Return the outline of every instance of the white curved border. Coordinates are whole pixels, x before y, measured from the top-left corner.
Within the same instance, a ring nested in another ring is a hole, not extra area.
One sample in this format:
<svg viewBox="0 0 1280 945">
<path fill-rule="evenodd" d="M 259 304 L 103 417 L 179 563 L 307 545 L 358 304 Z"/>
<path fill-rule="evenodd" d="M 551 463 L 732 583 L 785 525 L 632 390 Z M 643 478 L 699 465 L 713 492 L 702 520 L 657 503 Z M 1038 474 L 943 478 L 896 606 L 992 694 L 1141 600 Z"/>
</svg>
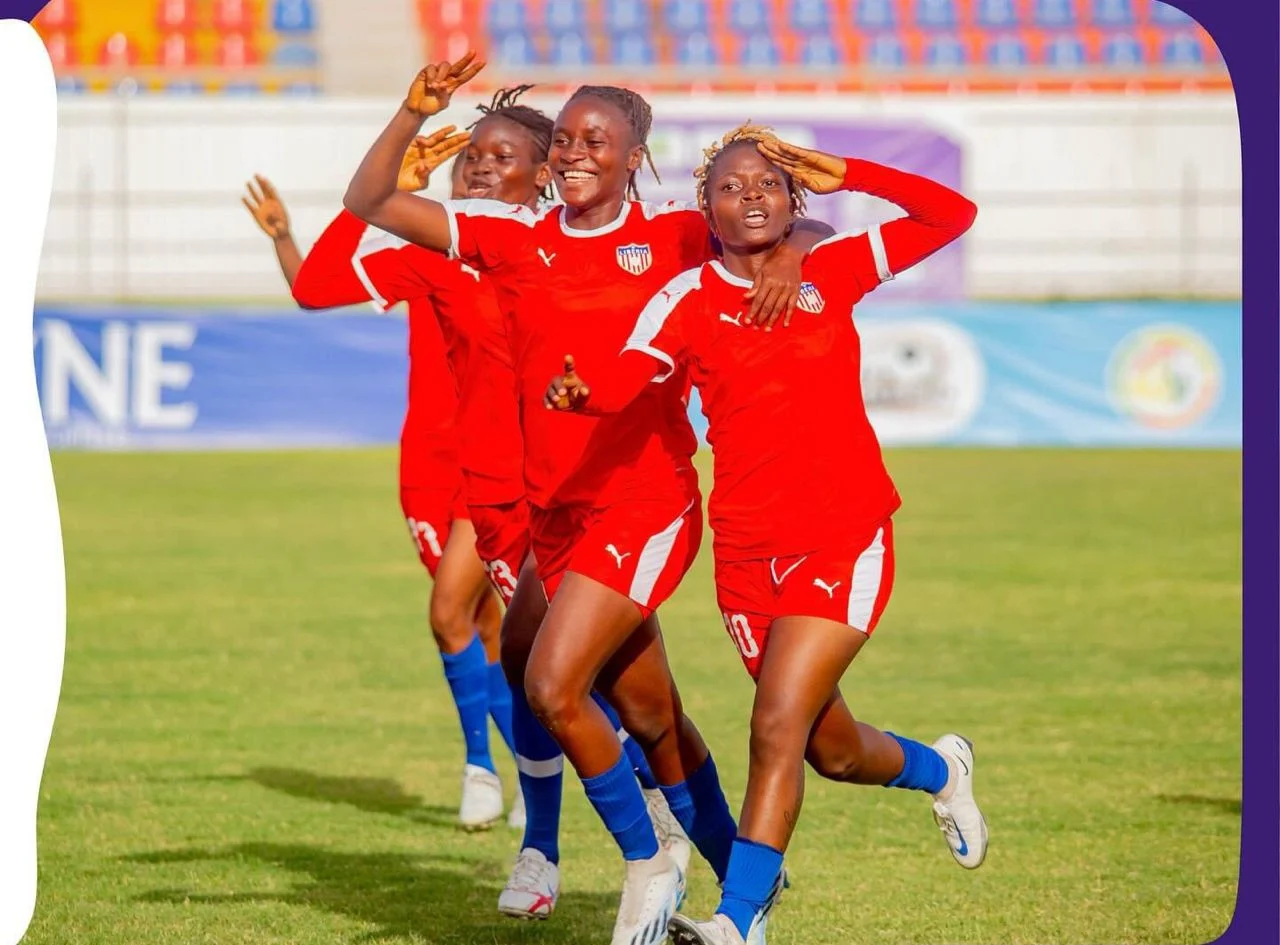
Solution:
<svg viewBox="0 0 1280 945">
<path fill-rule="evenodd" d="M 0 773 L 0 945 L 12 945 L 23 937 L 33 915 L 36 893 L 36 817 L 39 789 L 60 688 L 65 636 L 65 582 L 57 501 L 37 394 L 31 345 L 35 286 L 50 197 L 54 162 L 57 106 L 52 66 L 42 42 L 29 23 L 0 19 L 0 203 Z"/>
</svg>

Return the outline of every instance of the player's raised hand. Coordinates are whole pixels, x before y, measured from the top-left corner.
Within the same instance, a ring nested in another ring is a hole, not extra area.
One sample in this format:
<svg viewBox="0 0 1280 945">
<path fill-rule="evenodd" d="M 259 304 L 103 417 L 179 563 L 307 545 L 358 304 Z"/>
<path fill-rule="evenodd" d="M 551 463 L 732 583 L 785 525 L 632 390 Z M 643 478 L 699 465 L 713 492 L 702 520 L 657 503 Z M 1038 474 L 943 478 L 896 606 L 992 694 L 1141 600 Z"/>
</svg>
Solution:
<svg viewBox="0 0 1280 945">
<path fill-rule="evenodd" d="M 470 131 L 456 132 L 456 126 L 448 125 L 427 136 L 417 136 L 407 150 L 402 161 L 397 183 L 398 190 L 415 192 L 425 189 L 429 182 L 430 174 L 442 164 L 465 148 L 470 141 Z"/>
<path fill-rule="evenodd" d="M 795 182 L 807 190 L 819 194 L 829 194 L 841 189 L 844 180 L 846 165 L 844 158 L 818 151 L 797 147 L 773 136 L 757 142 L 757 148 L 762 155 L 791 175 Z"/>
<path fill-rule="evenodd" d="M 445 61 L 429 65 L 418 73 L 409 90 L 404 104 L 408 110 L 424 118 L 433 116 L 447 107 L 455 91 L 481 71 L 485 65 L 484 61 L 477 59 L 474 50 L 469 50 L 462 58 L 452 63 Z"/>
<path fill-rule="evenodd" d="M 242 202 L 249 211 L 261 229 L 274 240 L 281 240 L 290 236 L 290 221 L 282 201 L 272 184 L 262 175 L 255 175 L 254 180 L 246 183 L 247 196 L 242 196 Z"/>
<path fill-rule="evenodd" d="M 744 299 L 750 301 L 751 306 L 746 318 L 746 324 L 763 328 L 768 332 L 781 317 L 784 327 L 789 326 L 798 298 L 803 279 L 802 272 L 803 254 L 783 242 L 775 248 L 757 274 L 752 286 L 744 295 Z"/>
<path fill-rule="evenodd" d="M 585 405 L 590 396 L 589 388 L 576 373 L 575 362 L 572 355 L 566 355 L 564 361 L 564 374 L 553 378 L 546 392 L 544 400 L 547 409 L 563 411 L 578 409 Z"/>
</svg>

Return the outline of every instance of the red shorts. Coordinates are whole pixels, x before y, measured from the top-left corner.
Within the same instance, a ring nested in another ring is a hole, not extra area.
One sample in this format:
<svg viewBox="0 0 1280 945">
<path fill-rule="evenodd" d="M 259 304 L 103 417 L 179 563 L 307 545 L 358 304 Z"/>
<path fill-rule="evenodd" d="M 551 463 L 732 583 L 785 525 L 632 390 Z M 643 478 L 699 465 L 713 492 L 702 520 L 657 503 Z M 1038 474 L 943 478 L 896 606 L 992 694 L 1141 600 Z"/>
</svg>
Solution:
<svg viewBox="0 0 1280 945">
<path fill-rule="evenodd" d="M 402 510 L 420 558 L 430 575 L 434 578 L 447 540 L 452 522 L 459 519 L 466 520 L 469 515 L 460 486 L 448 490 L 433 488 L 405 487 L 400 488 L 400 501 Z"/>
<path fill-rule="evenodd" d="M 758 678 L 773 620 L 788 616 L 811 616 L 837 621 L 871 635 L 890 597 L 894 574 L 892 522 L 887 520 L 871 538 L 801 556 L 715 563 L 715 576 L 718 604 L 726 628 L 752 678 Z"/>
<path fill-rule="evenodd" d="M 600 582 L 633 600 L 646 618 L 670 597 L 693 563 L 700 546 L 703 524 L 701 501 L 696 493 L 690 498 L 633 502 L 606 507 L 563 506 L 550 509 L 531 507 L 531 535 L 538 573 L 548 599 L 552 599 L 566 571 L 572 571 Z"/>
<path fill-rule="evenodd" d="M 530 520 L 529 506 L 526 500 L 521 499 L 514 502 L 496 505 L 470 507 L 470 516 L 476 532 L 476 550 L 494 587 L 505 603 L 510 604 L 515 591 L 517 580 L 530 548 L 529 524 Z"/>
</svg>

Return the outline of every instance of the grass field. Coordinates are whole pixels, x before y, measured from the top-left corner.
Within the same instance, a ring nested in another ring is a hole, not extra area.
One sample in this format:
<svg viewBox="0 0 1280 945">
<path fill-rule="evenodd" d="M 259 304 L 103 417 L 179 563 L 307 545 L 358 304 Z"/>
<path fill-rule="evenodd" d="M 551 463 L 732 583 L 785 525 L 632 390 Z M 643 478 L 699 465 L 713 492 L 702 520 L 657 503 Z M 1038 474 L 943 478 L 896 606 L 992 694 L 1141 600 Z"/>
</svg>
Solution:
<svg viewBox="0 0 1280 945">
<path fill-rule="evenodd" d="M 551 923 L 524 926 L 498 917 L 493 907 L 517 840 L 506 828 L 473 837 L 453 828 L 462 744 L 423 615 L 428 587 L 398 516 L 393 452 L 54 456 L 68 573 L 68 634 L 62 696 L 42 788 L 39 827 L 40 889 L 30 944 L 607 943 L 621 874 L 616 852 L 571 779 L 567 779 L 562 904 Z M 795 885 L 771 923 L 771 944 L 1205 942 L 1223 931 L 1234 907 L 1240 822 L 1240 458 L 1238 453 L 895 451 L 888 457 L 906 502 L 897 524 L 898 576 L 894 599 L 873 641 L 844 680 L 853 709 L 869 721 L 928 740 L 955 728 L 976 741 L 978 789 L 992 829 L 988 863 L 973 875 L 954 866 L 919 794 L 811 782 L 789 861 Z M 750 689 L 714 608 L 707 554 L 663 615 L 673 661 L 690 711 L 712 744 L 735 808 L 743 788 Z M 707 912 L 717 900 L 710 870 L 698 865 L 691 876 L 690 910 Z"/>
</svg>

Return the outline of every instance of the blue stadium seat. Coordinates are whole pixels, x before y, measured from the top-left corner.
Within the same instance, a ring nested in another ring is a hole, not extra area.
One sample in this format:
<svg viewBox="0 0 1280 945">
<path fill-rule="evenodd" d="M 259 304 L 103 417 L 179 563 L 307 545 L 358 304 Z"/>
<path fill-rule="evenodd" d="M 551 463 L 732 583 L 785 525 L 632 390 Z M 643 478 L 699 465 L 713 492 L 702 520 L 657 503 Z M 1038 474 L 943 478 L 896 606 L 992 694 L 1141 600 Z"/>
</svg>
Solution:
<svg viewBox="0 0 1280 945">
<path fill-rule="evenodd" d="M 1006 28 L 1018 26 L 1018 13 L 1012 0 L 978 0 L 976 11 L 976 21 L 979 26 L 985 28 Z"/>
<path fill-rule="evenodd" d="M 315 67 L 319 61 L 318 53 L 314 47 L 300 43 L 286 43 L 277 48 L 272 55 L 272 60 L 275 65 L 284 67 L 307 68 Z"/>
<path fill-rule="evenodd" d="M 546 0 L 544 11 L 544 21 L 548 30 L 553 33 L 581 32 L 587 29 L 587 12 L 584 0 Z"/>
<path fill-rule="evenodd" d="M 677 42 L 676 53 L 676 60 L 679 65 L 694 67 L 714 66 L 719 64 L 719 54 L 709 35 L 704 32 L 691 32 L 680 37 Z"/>
<path fill-rule="evenodd" d="M 764 0 L 730 0 L 728 11 L 728 22 L 731 28 L 741 33 L 748 34 L 766 30 L 771 26 L 769 4 Z"/>
<path fill-rule="evenodd" d="M 876 35 L 867 46 L 864 57 L 867 63 L 877 69 L 891 70 L 903 68 L 906 64 L 907 58 L 905 46 L 902 41 L 897 35 L 890 33 Z"/>
<path fill-rule="evenodd" d="M 1108 27 L 1126 27 L 1134 25 L 1135 18 L 1132 0 L 1092 0 L 1091 12 L 1093 25 Z"/>
<path fill-rule="evenodd" d="M 1017 34 L 1004 34 L 995 38 L 988 47 L 986 53 L 987 64 L 993 67 L 1003 69 L 1016 69 L 1025 67 L 1028 63 L 1030 58 L 1025 39 Z"/>
<path fill-rule="evenodd" d="M 167 83 L 164 87 L 164 91 L 168 93 L 182 95 L 198 95 L 205 92 L 205 86 L 200 82 L 189 80 L 180 80 Z M 60 84 L 57 91 L 63 92 L 63 90 Z"/>
<path fill-rule="evenodd" d="M 650 9 L 652 5 L 645 0 L 608 0 L 604 8 L 604 22 L 607 29 L 614 33 L 627 33 L 651 28 Z"/>
<path fill-rule="evenodd" d="M 1084 67 L 1087 57 L 1085 47 L 1079 36 L 1068 33 L 1059 33 L 1045 46 L 1045 56 L 1046 64 L 1053 68 L 1064 69 L 1079 69 Z"/>
<path fill-rule="evenodd" d="M 271 23 L 276 32 L 288 34 L 302 34 L 314 32 L 315 27 L 315 18 L 310 0 L 273 0 Z"/>
<path fill-rule="evenodd" d="M 528 25 L 528 11 L 524 0 L 489 0 L 486 13 L 486 23 L 490 32 L 498 35 L 518 32 L 524 30 Z"/>
<path fill-rule="evenodd" d="M 1165 39 L 1161 45 L 1160 56 L 1162 64 L 1183 67 L 1204 65 L 1205 61 L 1204 49 L 1194 34 L 1187 32 L 1177 32 Z"/>
<path fill-rule="evenodd" d="M 914 20 L 917 26 L 933 29 L 952 29 L 956 27 L 958 18 L 956 7 L 954 0 L 914 0 L 913 8 Z"/>
<path fill-rule="evenodd" d="M 321 89 L 319 85 L 315 83 L 305 82 L 294 82 L 283 87 L 279 90 L 283 94 L 302 97 L 316 95 L 320 93 Z"/>
<path fill-rule="evenodd" d="M 60 76 L 56 78 L 55 86 L 57 94 L 78 94 L 87 91 L 87 84 L 81 79 L 71 76 Z"/>
<path fill-rule="evenodd" d="M 263 90 L 259 83 L 251 81 L 237 81 L 229 83 L 223 87 L 224 94 L 233 95 L 259 95 Z"/>
<path fill-rule="evenodd" d="M 595 55 L 584 33 L 574 31 L 561 33 L 552 37 L 551 42 L 550 60 L 553 65 L 564 67 L 574 67 L 592 65 L 595 61 Z"/>
<path fill-rule="evenodd" d="M 827 33 L 815 33 L 805 38 L 800 55 L 801 65 L 812 70 L 828 70 L 841 68 L 845 60 L 845 55 L 833 37 Z"/>
<path fill-rule="evenodd" d="M 755 32 L 746 37 L 739 52 L 738 60 L 742 66 L 752 68 L 764 68 L 781 64 L 781 53 L 772 35 L 766 32 Z"/>
<path fill-rule="evenodd" d="M 1118 33 L 1108 37 L 1103 41 L 1101 59 L 1107 65 L 1117 67 L 1128 67 L 1142 65 L 1146 58 L 1142 45 L 1136 37 L 1128 33 Z"/>
<path fill-rule="evenodd" d="M 1033 16 L 1033 21 L 1036 26 L 1047 28 L 1064 28 L 1078 25 L 1072 0 L 1035 0 Z"/>
<path fill-rule="evenodd" d="M 863 29 L 891 29 L 897 26 L 897 19 L 892 0 L 854 0 L 854 25 Z"/>
<path fill-rule="evenodd" d="M 1193 17 L 1176 7 L 1158 0 L 1152 0 L 1149 17 L 1153 24 L 1163 26 L 1193 26 L 1196 22 Z"/>
<path fill-rule="evenodd" d="M 665 0 L 663 10 L 664 24 L 668 31 L 680 34 L 707 32 L 710 28 L 708 5 L 704 0 Z"/>
<path fill-rule="evenodd" d="M 828 32 L 833 26 L 829 0 L 790 0 L 787 20 L 794 31 L 807 34 Z"/>
<path fill-rule="evenodd" d="M 958 37 L 948 33 L 930 37 L 925 50 L 925 62 L 929 67 L 943 70 L 956 69 L 967 64 L 969 57 L 968 47 Z"/>
<path fill-rule="evenodd" d="M 538 54 L 531 39 L 524 31 L 495 35 L 491 37 L 490 54 L 494 62 L 508 68 L 528 66 L 538 63 Z"/>
<path fill-rule="evenodd" d="M 613 33 L 609 39 L 610 62 L 614 65 L 624 67 L 650 66 L 656 62 L 656 55 L 651 34 L 638 32 Z"/>
</svg>

